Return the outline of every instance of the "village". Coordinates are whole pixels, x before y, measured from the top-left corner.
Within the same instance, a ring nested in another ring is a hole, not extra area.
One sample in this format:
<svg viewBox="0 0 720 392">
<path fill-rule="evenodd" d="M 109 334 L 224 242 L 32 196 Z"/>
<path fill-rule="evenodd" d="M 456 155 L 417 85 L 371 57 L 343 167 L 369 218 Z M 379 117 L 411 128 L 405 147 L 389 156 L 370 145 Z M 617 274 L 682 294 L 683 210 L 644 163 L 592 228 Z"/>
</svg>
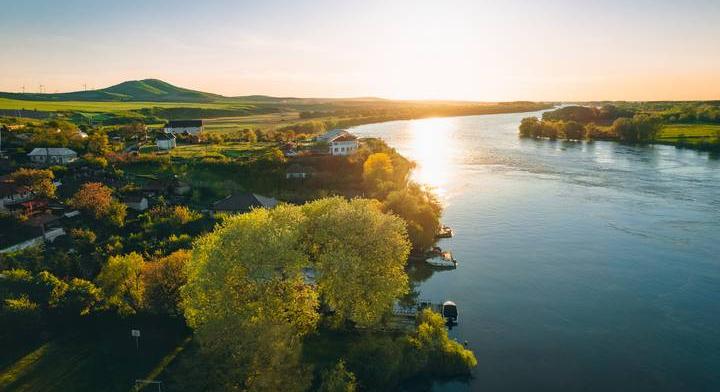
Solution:
<svg viewBox="0 0 720 392">
<path fill-rule="evenodd" d="M 72 226 L 82 213 L 58 197 L 49 197 L 33 190 L 33 185 L 14 178 L 13 174 L 22 169 L 49 170 L 53 173 L 52 186 L 57 189 L 57 196 L 71 196 L 72 189 L 83 183 L 100 183 L 110 188 L 117 199 L 125 205 L 131 216 L 140 214 L 159 203 L 177 205 L 189 204 L 193 186 L 175 175 L 155 177 L 129 172 L 119 176 L 113 171 L 112 164 L 97 165 L 97 159 L 107 159 L 101 154 L 87 154 L 80 157 L 79 152 L 67 147 L 36 146 L 26 153 L 21 152 L 31 143 L 32 134 L 23 132 L 23 127 L 3 127 L 0 136 L 4 141 L 0 167 L 3 171 L 0 181 L 0 213 L 18 220 L 18 230 L 4 231 L 0 239 L 0 253 L 14 252 L 45 242 L 53 242 L 56 238 L 67 234 L 66 226 Z M 291 187 L 298 187 L 319 173 L 312 163 L 325 159 L 344 160 L 357 152 L 361 145 L 360 140 L 347 130 L 335 129 L 317 136 L 296 142 L 263 143 L 263 150 L 279 151 L 283 154 L 277 158 L 284 169 L 283 180 Z M 146 157 L 160 157 L 170 154 L 173 150 L 208 144 L 202 120 L 171 120 L 163 128 L 151 133 L 142 125 L 140 133 L 126 139 L 111 131 L 108 140 L 100 142 L 121 151 L 122 159 L 143 161 Z M 198 208 L 205 214 L 224 213 L 243 213 L 257 207 L 273 208 L 279 200 L 271 195 L 264 195 L 248 190 L 229 193 Z M 87 141 L 88 134 L 79 130 L 73 136 L 81 141 Z M 56 133 L 65 133 L 60 128 Z M 117 157 L 112 152 L 107 155 Z"/>
</svg>

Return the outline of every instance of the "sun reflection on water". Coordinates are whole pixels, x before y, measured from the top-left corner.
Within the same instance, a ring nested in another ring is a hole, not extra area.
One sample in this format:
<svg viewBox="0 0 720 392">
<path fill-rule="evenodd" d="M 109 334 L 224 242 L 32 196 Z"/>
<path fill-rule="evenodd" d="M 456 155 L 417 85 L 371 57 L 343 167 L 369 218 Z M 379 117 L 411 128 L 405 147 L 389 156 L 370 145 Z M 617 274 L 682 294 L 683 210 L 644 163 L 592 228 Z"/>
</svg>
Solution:
<svg viewBox="0 0 720 392">
<path fill-rule="evenodd" d="M 452 174 L 452 164 L 456 150 L 454 146 L 455 118 L 433 118 L 431 119 L 415 120 L 410 123 L 408 136 L 410 140 L 408 154 L 410 159 L 418 163 L 413 175 L 413 179 L 422 184 L 432 188 L 441 199 L 446 199 L 448 190 L 449 178 Z"/>
</svg>

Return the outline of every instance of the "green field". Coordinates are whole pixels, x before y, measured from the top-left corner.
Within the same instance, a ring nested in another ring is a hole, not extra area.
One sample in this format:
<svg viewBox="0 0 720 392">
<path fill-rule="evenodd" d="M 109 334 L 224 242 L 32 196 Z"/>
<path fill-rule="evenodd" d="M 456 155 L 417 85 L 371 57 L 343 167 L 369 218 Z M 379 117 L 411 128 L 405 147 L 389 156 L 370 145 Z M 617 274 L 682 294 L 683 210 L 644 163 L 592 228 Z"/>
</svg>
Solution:
<svg viewBox="0 0 720 392">
<path fill-rule="evenodd" d="M 240 103 L 227 103 L 223 102 L 213 103 L 149 102 L 99 102 L 77 101 L 31 101 L 0 98 L 0 109 L 20 110 L 57 111 L 103 112 L 108 113 L 155 107 L 168 108 L 190 107 L 194 108 L 213 109 L 246 109 L 251 106 Z"/>
<path fill-rule="evenodd" d="M 230 117 L 224 117 L 204 120 L 205 126 L 205 131 L 209 132 L 224 133 L 244 129 L 264 128 L 270 126 L 287 125 L 299 119 L 299 112 L 284 112 L 277 113 Z"/>
<path fill-rule="evenodd" d="M 238 142 L 233 142 L 220 145 L 205 145 L 201 144 L 183 145 L 178 145 L 175 149 L 171 150 L 169 154 L 174 157 L 191 158 L 197 158 L 206 155 L 213 155 L 220 154 L 230 158 L 249 157 L 255 155 L 277 144 L 260 142 L 256 143 Z"/>
<path fill-rule="evenodd" d="M 663 126 L 658 136 L 661 141 L 676 141 L 683 136 L 688 139 L 714 139 L 720 137 L 720 125 L 712 124 L 672 124 Z"/>
</svg>

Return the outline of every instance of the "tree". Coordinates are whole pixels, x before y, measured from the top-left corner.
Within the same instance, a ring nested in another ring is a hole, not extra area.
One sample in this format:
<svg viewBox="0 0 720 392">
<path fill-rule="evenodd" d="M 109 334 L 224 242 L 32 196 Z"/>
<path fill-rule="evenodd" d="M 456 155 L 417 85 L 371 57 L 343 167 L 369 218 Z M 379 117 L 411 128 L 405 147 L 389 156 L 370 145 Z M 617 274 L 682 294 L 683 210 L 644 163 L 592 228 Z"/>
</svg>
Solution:
<svg viewBox="0 0 720 392">
<path fill-rule="evenodd" d="M 96 219 L 106 219 L 113 224 L 117 226 L 123 226 L 127 207 L 112 197 L 112 190 L 108 187 L 100 183 L 92 182 L 94 183 L 84 183 L 81 187 L 70 200 L 71 205 L 90 214 Z"/>
<path fill-rule="evenodd" d="M 37 169 L 21 168 L 10 175 L 11 180 L 17 185 L 26 187 L 34 194 L 39 197 L 52 198 L 55 196 L 56 187 L 53 183 L 54 175 L 51 170 L 43 169 Z"/>
<path fill-rule="evenodd" d="M 540 123 L 537 117 L 528 117 L 522 119 L 519 128 L 519 133 L 521 137 L 537 137 L 540 133 Z"/>
<path fill-rule="evenodd" d="M 354 392 L 357 390 L 356 379 L 355 375 L 350 371 L 346 369 L 344 360 L 340 360 L 334 367 L 323 372 L 322 377 L 322 382 L 317 392 Z"/>
<path fill-rule="evenodd" d="M 102 269 L 96 280 L 104 295 L 106 303 L 123 315 L 134 314 L 142 307 L 143 292 L 144 288 L 142 278 L 142 272 L 144 260 L 139 254 L 133 252 L 125 255 L 110 257 L 107 263 Z"/>
<path fill-rule="evenodd" d="M 144 263 L 142 275 L 144 283 L 144 302 L 147 308 L 155 313 L 164 314 L 175 316 L 181 315 L 180 300 L 181 302 L 180 290 L 187 280 L 186 265 L 191 255 L 189 251 L 181 250 L 173 253 L 168 256 L 153 262 Z"/>
<path fill-rule="evenodd" d="M 550 121 L 541 121 L 541 136 L 548 138 L 553 140 L 558 138 L 559 133 L 560 135 L 559 124 L 561 123 Z"/>
<path fill-rule="evenodd" d="M 638 138 L 637 131 L 633 123 L 632 119 L 623 117 L 622 117 L 615 120 L 612 125 L 612 130 L 618 137 L 621 141 L 630 142 L 637 142 Z"/>
<path fill-rule="evenodd" d="M 422 252 L 426 250 L 434 244 L 440 223 L 440 217 L 442 210 L 442 206 L 434 194 L 416 184 L 410 184 L 407 188 L 391 192 L 387 197 L 383 203 L 383 208 L 387 211 L 394 213 L 405 220 L 409 237 L 416 252 Z"/>
<path fill-rule="evenodd" d="M 109 143 L 107 135 L 103 133 L 95 133 L 88 136 L 87 141 L 87 146 L 86 148 L 88 152 L 98 155 L 103 155 L 109 151 Z"/>
<path fill-rule="evenodd" d="M 366 160 L 363 165 L 363 179 L 369 190 L 384 195 L 387 191 L 393 187 L 393 182 L 392 184 L 394 169 L 392 161 L 389 155 L 385 153 L 372 153 Z"/>
<path fill-rule="evenodd" d="M 311 259 L 318 271 L 318 288 L 321 295 L 335 313 L 338 322 L 352 321 L 364 327 L 377 323 L 383 314 L 391 309 L 394 300 L 408 291 L 408 279 L 404 270 L 410 248 L 404 221 L 399 217 L 383 213 L 379 201 L 356 198 L 350 201 L 335 197 L 316 201 L 303 206 L 307 221 L 304 241 Z"/>
<path fill-rule="evenodd" d="M 410 343 L 414 348 L 424 364 L 422 372 L 444 376 L 451 376 L 469 374 L 470 370 L 477 365 L 477 360 L 472 351 L 466 349 L 459 343 L 449 338 L 444 319 L 441 315 L 428 309 L 424 309 L 418 319 L 418 326 L 416 332 L 410 339 Z"/>
<path fill-rule="evenodd" d="M 272 210 L 256 209 L 246 214 L 231 216 L 212 232 L 197 241 L 187 268 L 187 283 L 182 290 L 184 312 L 189 325 L 194 328 L 203 353 L 220 366 L 211 371 L 222 388 L 260 391 L 285 390 L 305 390 L 309 385 L 308 372 L 300 363 L 300 337 L 314 329 L 319 317 L 317 292 L 312 286 L 304 284 L 299 268 L 308 264 L 307 256 L 302 253 L 300 245 L 300 229 L 306 219 L 299 207 L 281 205 Z"/>
<path fill-rule="evenodd" d="M 24 269 L 11 269 L 2 271 L 3 278 L 0 281 L 0 300 L 2 299 L 14 297 L 16 298 L 27 294 L 31 289 L 33 282 L 33 277 L 31 273 Z"/>
<path fill-rule="evenodd" d="M 77 278 L 74 278 L 69 282 L 68 287 L 62 300 L 61 305 L 65 313 L 75 316 L 79 315 L 83 316 L 88 314 L 102 299 L 102 294 L 101 290 L 89 281 Z"/>
<path fill-rule="evenodd" d="M 563 123 L 562 124 L 562 129 L 566 139 L 575 140 L 581 140 L 585 138 L 585 130 L 582 124 L 578 122 L 574 121 L 568 121 Z"/>
<path fill-rule="evenodd" d="M 252 323 L 273 320 L 292 325 L 300 335 L 312 330 L 317 320 L 317 296 L 296 284 L 301 280 L 300 268 L 309 264 L 307 256 L 303 253 L 299 244 L 301 237 L 300 227 L 306 219 L 299 207 L 281 205 L 272 210 L 256 209 L 248 213 L 228 217 L 214 232 L 200 238 L 195 245 L 192 258 L 188 264 L 188 280 L 182 291 L 185 305 L 185 314 L 189 324 L 195 328 L 202 329 L 206 321 L 215 317 L 235 316 Z M 228 308 L 233 308 L 232 313 L 228 315 Z"/>
<path fill-rule="evenodd" d="M 33 285 L 31 293 L 31 297 L 33 301 L 41 306 L 48 308 L 54 308 L 60 303 L 68 288 L 68 285 L 49 272 L 45 271 L 42 271 L 33 278 Z"/>
<path fill-rule="evenodd" d="M 308 387 L 307 371 L 300 363 L 301 337 L 314 329 L 318 321 L 319 293 L 338 315 L 338 321 L 352 320 L 361 325 L 369 325 L 377 321 L 392 305 L 394 299 L 406 291 L 407 279 L 404 269 L 410 246 L 401 218 L 383 213 L 378 201 L 358 199 L 349 202 L 338 197 L 316 201 L 302 206 L 280 205 L 272 210 L 256 209 L 248 213 L 229 217 L 212 232 L 197 240 L 187 266 L 188 280 L 181 290 L 184 313 L 200 344 L 202 352 L 214 362 L 227 365 L 213 370 L 223 385 L 221 389 L 272 390 L 292 388 L 300 390 Z M 319 278 L 316 284 L 306 283 L 301 274 L 301 267 L 316 267 Z"/>
</svg>

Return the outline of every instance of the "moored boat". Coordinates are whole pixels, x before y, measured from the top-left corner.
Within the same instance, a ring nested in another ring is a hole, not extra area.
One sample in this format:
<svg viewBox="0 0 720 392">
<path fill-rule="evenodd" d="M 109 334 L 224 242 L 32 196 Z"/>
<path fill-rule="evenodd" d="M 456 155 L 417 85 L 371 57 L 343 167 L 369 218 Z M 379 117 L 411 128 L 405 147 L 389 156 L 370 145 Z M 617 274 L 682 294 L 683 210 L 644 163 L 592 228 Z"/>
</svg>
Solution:
<svg viewBox="0 0 720 392">
<path fill-rule="evenodd" d="M 443 317 L 447 322 L 449 324 L 457 324 L 459 316 L 459 312 L 456 304 L 452 301 L 445 301 L 442 305 L 441 313 Z"/>
<path fill-rule="evenodd" d="M 453 237 L 454 234 L 452 229 L 449 226 L 443 225 L 439 228 L 437 235 L 435 236 L 438 238 L 449 238 Z"/>
<path fill-rule="evenodd" d="M 458 263 L 457 262 L 449 251 L 444 251 L 438 247 L 434 247 L 428 254 L 425 262 L 430 265 L 435 267 L 450 268 L 456 268 Z"/>
</svg>

